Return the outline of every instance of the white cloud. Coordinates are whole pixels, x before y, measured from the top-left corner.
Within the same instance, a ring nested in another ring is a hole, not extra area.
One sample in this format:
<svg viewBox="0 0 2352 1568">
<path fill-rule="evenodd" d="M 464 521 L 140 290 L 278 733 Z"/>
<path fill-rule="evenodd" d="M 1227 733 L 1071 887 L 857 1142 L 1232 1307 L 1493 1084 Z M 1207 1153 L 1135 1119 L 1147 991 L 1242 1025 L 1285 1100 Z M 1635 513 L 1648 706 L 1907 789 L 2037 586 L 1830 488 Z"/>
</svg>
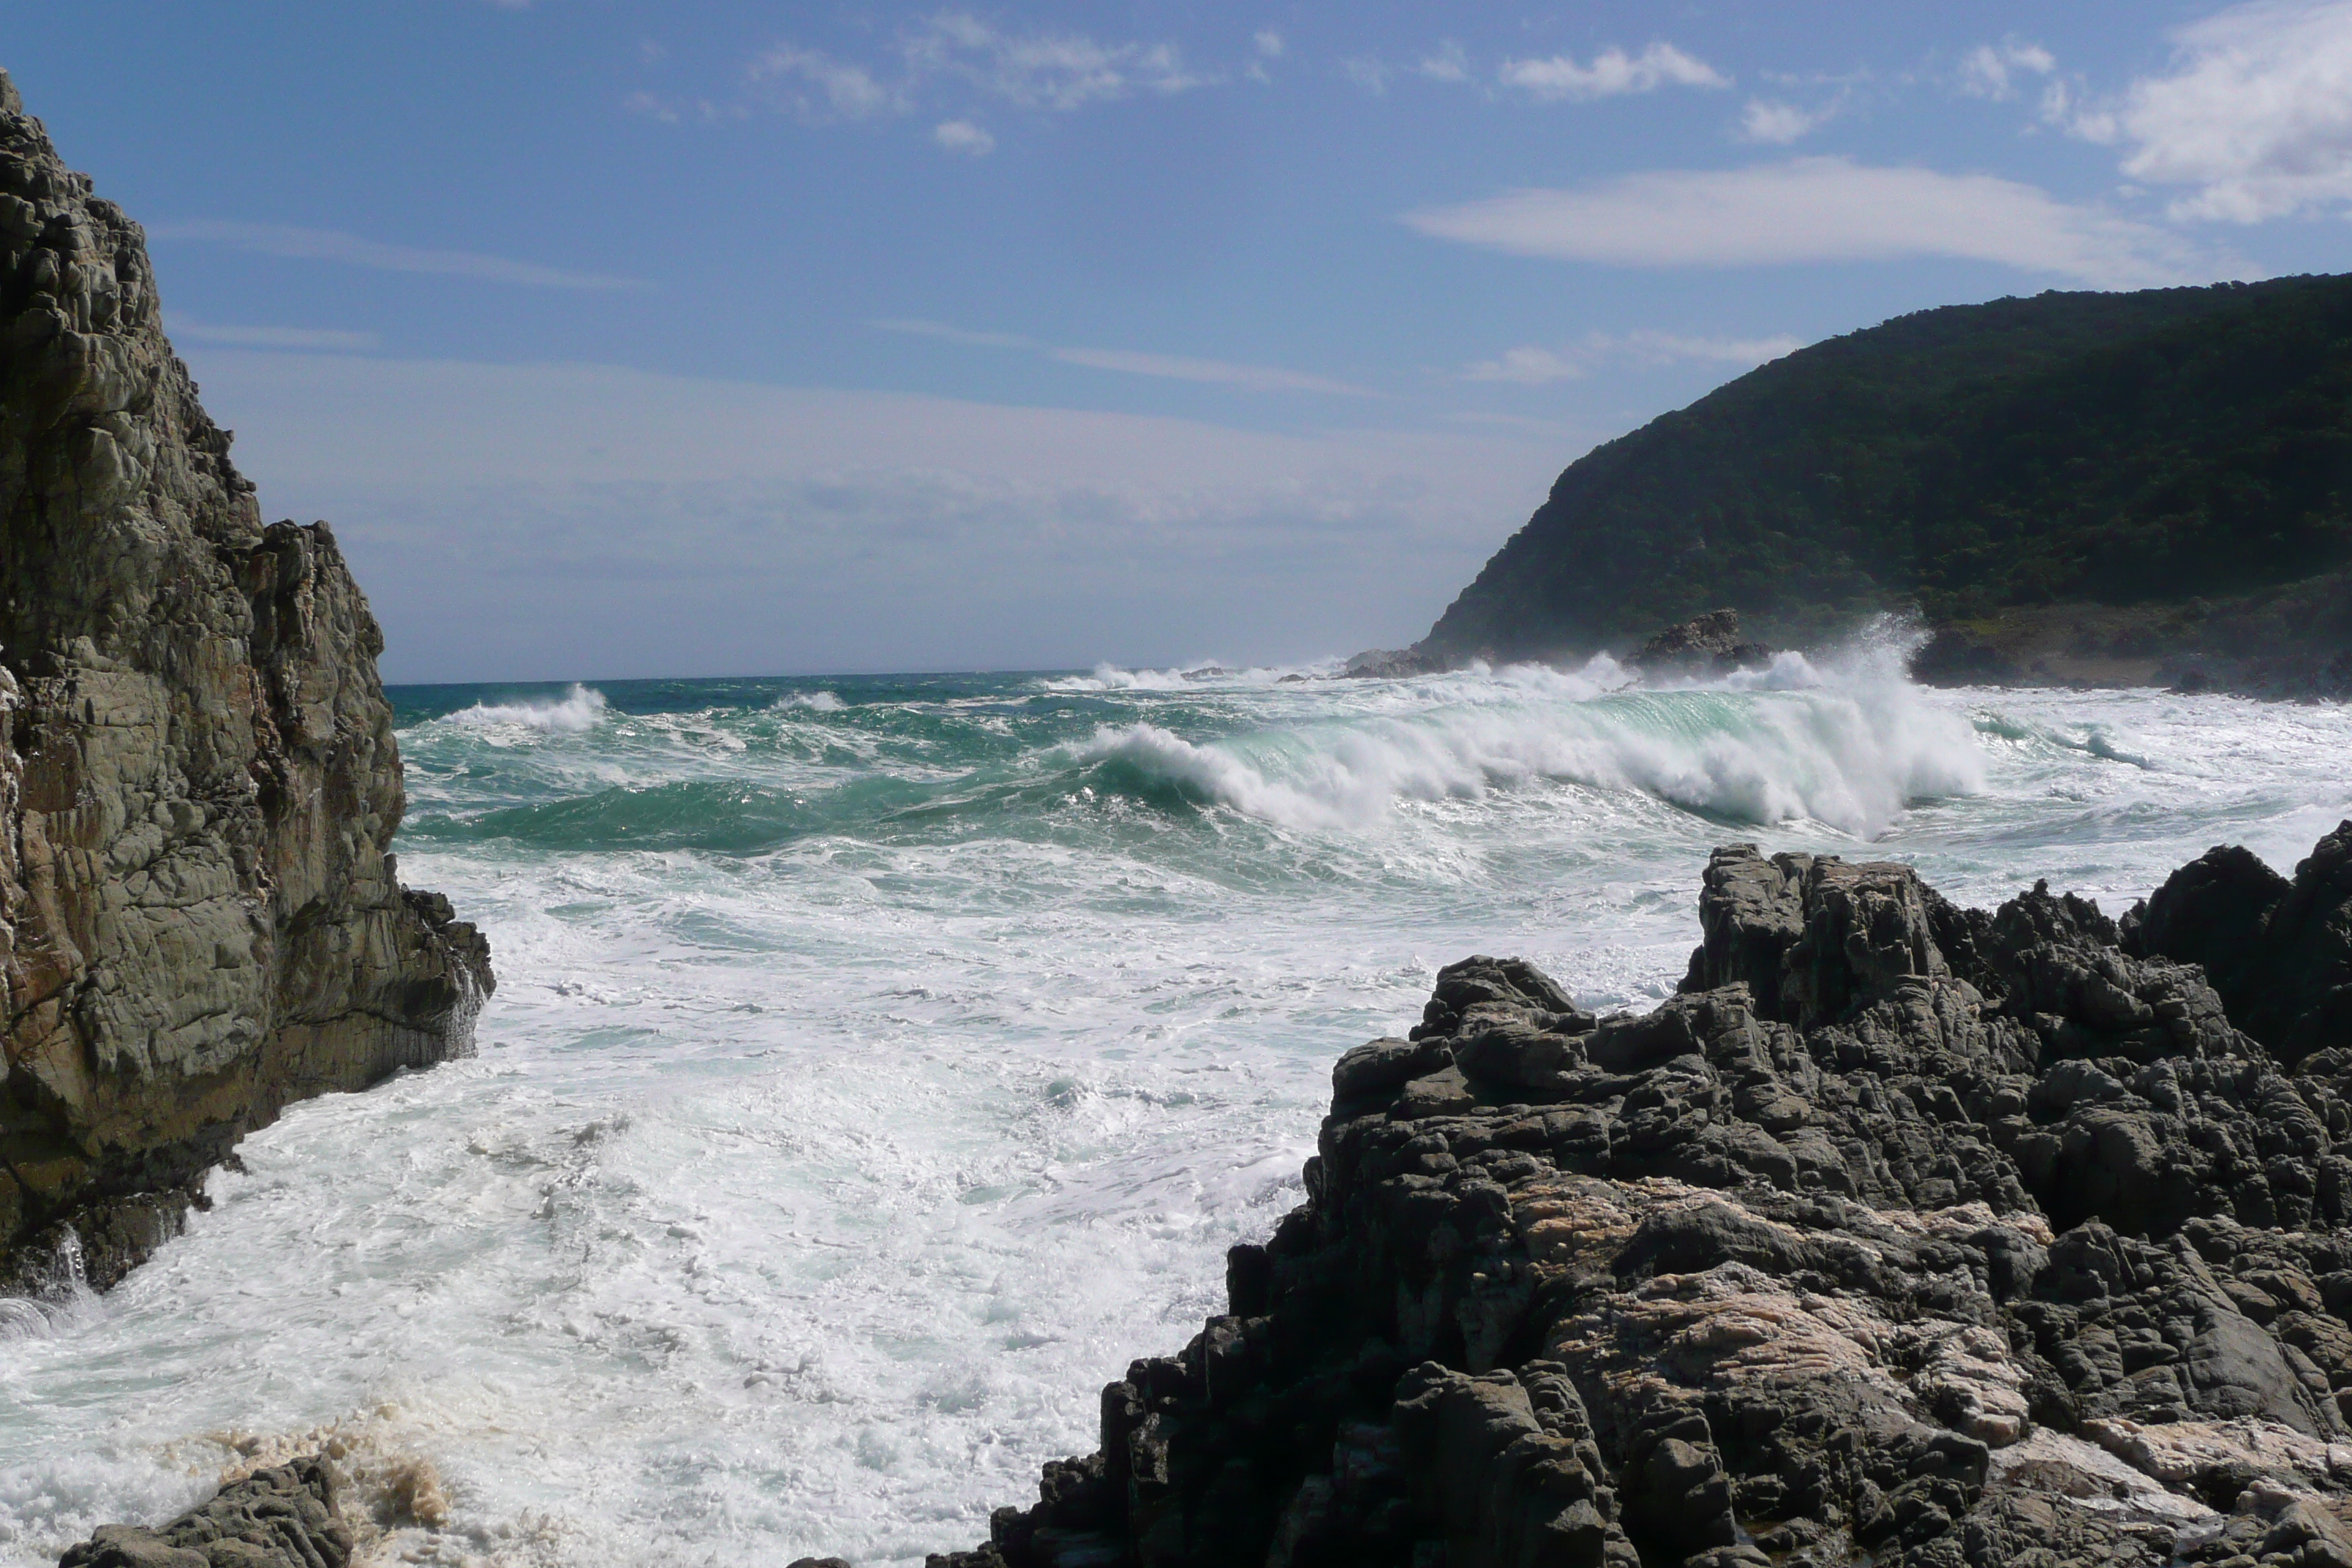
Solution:
<svg viewBox="0 0 2352 1568">
<path fill-rule="evenodd" d="M 1581 359 L 1565 356 L 1541 347 L 1523 346 L 1508 350 L 1496 359 L 1474 363 L 1461 373 L 1462 379 L 1479 382 L 1496 382 L 1531 385 L 1583 378 L 1589 371 Z"/>
<path fill-rule="evenodd" d="M 371 331 L 265 326 L 247 326 L 198 322 L 173 313 L 167 320 L 167 331 L 173 339 L 250 348 L 323 352 L 362 353 L 380 347 L 380 335 Z"/>
<path fill-rule="evenodd" d="M 152 239 L 221 243 L 249 252 L 298 259 L 320 259 L 388 271 L 458 276 L 527 286 L 585 289 L 627 289 L 646 287 L 643 281 L 599 274 L 579 272 L 474 252 L 423 248 L 376 242 L 346 233 L 287 226 L 211 220 L 151 224 L 146 232 Z"/>
<path fill-rule="evenodd" d="M 1295 658 L 1393 644 L 1418 635 L 1576 451 L 1570 431 L 1251 433 L 1193 420 L 999 405 L 899 395 L 781 387 L 581 364 L 501 365 L 201 350 L 195 363 L 213 413 L 239 430 L 239 465 L 258 482 L 268 514 L 331 518 L 387 632 L 391 679 L 568 678 L 811 669 L 1024 668 L 1184 658 L 1213 646 L 1238 658 Z"/>
<path fill-rule="evenodd" d="M 2011 38 L 1997 46 L 1981 44 L 1962 58 L 1955 84 L 1962 94 L 1999 101 L 2008 100 L 2016 95 L 2018 72 L 2048 78 L 2056 68 L 2055 58 L 2041 45 Z"/>
<path fill-rule="evenodd" d="M 1730 86 L 1730 79 L 1668 43 L 1654 42 L 1636 57 L 1617 47 L 1606 49 L 1584 66 L 1565 54 L 1544 59 L 1506 60 L 1497 75 L 1502 83 L 1543 100 L 1582 100 L 1650 91 L 1669 85 L 1719 89 Z"/>
<path fill-rule="evenodd" d="M 795 79 L 816 90 L 822 99 L 793 91 L 789 100 L 804 117 L 814 120 L 862 120 L 905 107 L 902 93 L 882 85 L 866 68 L 836 59 L 818 50 L 781 44 L 755 58 L 747 72 L 753 82 Z"/>
<path fill-rule="evenodd" d="M 2309 209 L 2352 205 L 2352 0 L 2264 0 L 2228 10 L 2174 34 L 2175 56 L 2168 72 L 2134 81 L 2116 104 L 2076 117 L 2074 130 L 2095 140 L 2122 142 L 2132 148 L 2121 165 L 2129 178 L 2151 184 L 2191 187 L 2169 206 L 2172 216 L 2251 223 Z"/>
<path fill-rule="evenodd" d="M 1340 63 L 1341 72 L 1359 88 L 1376 96 L 1384 93 L 1391 72 L 1385 64 L 1372 57 L 1360 56 L 1344 58 Z"/>
<path fill-rule="evenodd" d="M 1779 100 L 1750 100 L 1745 107 L 1738 133 L 1741 140 L 1752 142 L 1779 145 L 1791 144 L 1830 119 L 1834 110 L 1811 110 Z"/>
<path fill-rule="evenodd" d="M 1258 53 L 1268 59 L 1279 58 L 1285 53 L 1285 39 L 1279 32 L 1266 28 L 1255 34 L 1254 42 Z"/>
<path fill-rule="evenodd" d="M 912 335 L 929 336 L 970 346 L 1034 349 L 1040 346 L 1032 339 L 1017 334 L 971 331 L 939 322 L 916 319 L 893 318 L 874 321 L 871 325 L 881 330 Z"/>
<path fill-rule="evenodd" d="M 1270 367 L 1205 359 L 1124 351 L 1058 347 L 1048 352 L 1054 359 L 1075 365 L 1136 374 L 1234 386 L 1255 391 L 1297 391 L 1360 397 L 1377 395 L 1366 388 L 1330 378 Z"/>
<path fill-rule="evenodd" d="M 1176 46 L 1163 42 L 1106 44 L 1081 34 L 1049 31 L 1010 33 L 966 13 L 943 13 L 901 40 L 910 73 L 918 78 L 950 75 L 962 78 L 990 94 L 1019 108 L 1066 111 L 1091 103 L 1120 100 L 1140 90 L 1171 95 L 1207 84 L 1209 79 L 1188 70 Z"/>
<path fill-rule="evenodd" d="M 1613 341 L 1613 346 L 1628 355 L 1655 363 L 1695 360 L 1755 366 L 1782 357 L 1804 346 L 1804 340 L 1786 333 L 1751 339 L 1678 334 L 1639 330 Z"/>
<path fill-rule="evenodd" d="M 1130 351 L 1049 345 L 1019 334 L 971 331 L 925 320 L 883 319 L 870 323 L 880 330 L 937 338 L 970 346 L 1006 348 L 1034 352 L 1065 363 L 1126 374 L 1240 387 L 1247 390 L 1309 392 L 1351 396 L 1375 396 L 1371 390 L 1331 378 L 1273 367 L 1214 360 Z"/>
<path fill-rule="evenodd" d="M 1462 84 L 1472 80 L 1472 71 L 1465 51 L 1458 42 L 1446 39 L 1437 50 L 1423 59 L 1418 68 L 1420 74 L 1432 79 L 1449 84 Z"/>
<path fill-rule="evenodd" d="M 940 122 L 934 130 L 932 138 L 943 150 L 974 157 L 984 156 L 994 149 L 995 140 L 990 132 L 969 121 L 959 120 Z"/>
<path fill-rule="evenodd" d="M 1989 262 L 2107 288 L 2146 287 L 2210 277 L 2212 267 L 2174 235 L 2095 208 L 2067 205 L 2032 186 L 1987 175 L 1951 175 L 1920 168 L 1861 166 L 1843 158 L 1810 158 L 1740 169 L 1642 174 L 1569 190 L 1530 189 L 1459 205 L 1409 213 L 1402 221 L 1428 236 L 1525 255 L 1631 266 L 1720 266 L 1944 258 Z"/>
<path fill-rule="evenodd" d="M 1786 334 L 1750 339 L 1681 334 L 1643 330 L 1622 334 L 1593 333 L 1562 352 L 1537 346 L 1514 347 L 1495 359 L 1474 363 L 1460 373 L 1463 380 L 1536 385 L 1586 377 L 1600 363 L 1612 361 L 1659 365 L 1695 361 L 1754 367 L 1804 347 L 1803 340 Z"/>
</svg>

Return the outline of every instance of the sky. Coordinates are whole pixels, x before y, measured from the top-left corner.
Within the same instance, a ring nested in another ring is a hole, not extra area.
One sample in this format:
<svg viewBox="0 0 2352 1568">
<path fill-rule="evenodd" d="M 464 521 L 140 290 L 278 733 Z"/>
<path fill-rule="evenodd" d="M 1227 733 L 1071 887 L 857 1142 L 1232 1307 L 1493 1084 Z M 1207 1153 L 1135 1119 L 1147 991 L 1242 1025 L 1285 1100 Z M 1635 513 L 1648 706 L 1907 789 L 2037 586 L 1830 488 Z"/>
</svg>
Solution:
<svg viewBox="0 0 2352 1568">
<path fill-rule="evenodd" d="M 271 518 L 331 519 L 385 629 L 388 680 L 502 680 L 1297 661 L 1413 641 L 1580 455 L 1783 353 L 1911 310 L 2045 290 L 2137 289 L 2346 269 L 2352 211 L 2352 3 L 1489 5 L 652 5 L 631 0 L 348 0 L 339 5 L 0 0 L 0 58 L 69 163 L 146 226 L 172 335 Z"/>
</svg>

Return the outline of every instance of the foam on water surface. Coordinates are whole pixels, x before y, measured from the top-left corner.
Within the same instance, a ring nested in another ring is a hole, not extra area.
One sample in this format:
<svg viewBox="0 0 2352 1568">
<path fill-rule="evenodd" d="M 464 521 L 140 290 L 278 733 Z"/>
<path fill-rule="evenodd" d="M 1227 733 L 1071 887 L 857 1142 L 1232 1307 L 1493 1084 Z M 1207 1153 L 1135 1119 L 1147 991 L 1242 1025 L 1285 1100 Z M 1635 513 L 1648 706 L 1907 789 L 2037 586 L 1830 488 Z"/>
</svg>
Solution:
<svg viewBox="0 0 2352 1568">
<path fill-rule="evenodd" d="M 2284 869 L 2346 814 L 2347 711 L 2147 693 L 1917 692 L 1867 651 L 1720 681 L 1636 690 L 1612 664 L 1355 682 L 1247 674 L 613 683 L 565 689 L 399 690 L 411 802 L 401 867 L 490 931 L 500 977 L 473 1058 L 294 1108 L 214 1180 L 215 1208 L 110 1296 L 0 1310 L 0 1564 L 44 1563 L 98 1521 L 166 1517 L 236 1468 L 314 1441 L 338 1446 L 381 1515 L 383 1560 L 757 1564 L 823 1552 L 893 1563 L 982 1539 L 989 1507 L 1030 1497 L 1040 1461 L 1091 1447 L 1097 1390 L 1137 1355 L 1174 1351 L 1221 1305 L 1222 1253 L 1293 1205 L 1338 1051 L 1415 1017 L 1436 966 L 1474 951 L 1525 953 L 1593 1005 L 1644 1005 L 1680 976 L 1706 849 L 1724 840 L 1912 859 L 1952 896 L 1990 904 L 2041 875 L 2119 907 L 2214 841 L 2244 841 Z"/>
</svg>

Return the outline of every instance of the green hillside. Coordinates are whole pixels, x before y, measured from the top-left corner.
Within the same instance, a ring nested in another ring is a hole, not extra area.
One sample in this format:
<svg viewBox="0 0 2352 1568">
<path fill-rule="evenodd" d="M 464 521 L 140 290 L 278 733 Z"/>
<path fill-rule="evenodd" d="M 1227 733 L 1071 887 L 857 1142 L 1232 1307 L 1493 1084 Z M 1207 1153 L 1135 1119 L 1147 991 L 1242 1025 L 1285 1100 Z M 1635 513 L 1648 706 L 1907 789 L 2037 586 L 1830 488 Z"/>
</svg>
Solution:
<svg viewBox="0 0 2352 1568">
<path fill-rule="evenodd" d="M 2247 593 L 2312 576 L 2352 560 L 2352 276 L 2130 293 L 2057 293 L 1920 312 L 1794 353 L 1589 454 L 1563 472 L 1547 500 L 1441 617 L 1420 651 L 1442 658 L 1559 657 L 1626 643 L 1713 606 L 1732 605 L 1767 637 L 1797 641 L 1878 609 L 1916 604 L 1937 622 L 1980 616 L 2013 606 L 2074 603 L 2140 605 Z"/>
</svg>

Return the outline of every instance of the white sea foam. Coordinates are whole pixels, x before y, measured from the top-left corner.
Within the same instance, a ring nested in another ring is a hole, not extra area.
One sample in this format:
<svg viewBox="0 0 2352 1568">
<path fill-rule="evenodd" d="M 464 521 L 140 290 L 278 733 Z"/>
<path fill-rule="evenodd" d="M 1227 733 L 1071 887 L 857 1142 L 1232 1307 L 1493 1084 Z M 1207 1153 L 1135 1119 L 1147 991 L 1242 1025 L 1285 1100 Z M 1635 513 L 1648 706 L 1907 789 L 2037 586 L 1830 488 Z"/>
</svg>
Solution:
<svg viewBox="0 0 2352 1568">
<path fill-rule="evenodd" d="M 1092 1447 L 1101 1387 L 1138 1355 L 1174 1352 L 1221 1303 L 1223 1248 L 1264 1235 L 1297 1195 L 1339 1051 L 1417 1018 L 1435 966 L 1472 952 L 1523 953 L 1593 1006 L 1641 1002 L 1672 988 L 1690 952 L 1696 874 L 1713 843 L 1853 854 L 1841 812 L 1961 902 L 1990 906 L 2040 875 L 2117 908 L 2214 842 L 2242 841 L 2284 868 L 2351 810 L 2352 711 L 2153 693 L 1915 692 L 1860 655 L 1679 689 L 1626 689 L 1622 669 L 1511 667 L 1413 679 L 1098 691 L 1081 715 L 1033 716 L 1023 680 L 924 706 L 835 681 L 857 726 L 714 696 L 669 719 L 620 711 L 549 745 L 529 723 L 426 722 L 400 737 L 413 768 L 403 879 L 443 890 L 490 935 L 499 972 L 473 1058 L 292 1107 L 213 1183 L 214 1207 L 109 1296 L 8 1321 L 30 1333 L 0 1343 L 0 1568 L 44 1565 L 100 1521 L 168 1518 L 228 1472 L 326 1435 L 392 1493 L 439 1486 L 442 1522 L 389 1525 L 400 1557 L 450 1565 L 763 1564 L 830 1554 L 905 1567 L 986 1538 L 989 1508 L 1034 1496 L 1038 1463 Z M 511 829 L 451 836 L 471 814 L 572 813 L 618 779 L 650 795 L 686 783 L 713 805 L 841 794 L 824 828 L 756 852 L 541 848 Z M 1119 766 L 1230 809 L 1171 813 L 1035 785 Z"/>
<path fill-rule="evenodd" d="M 1148 721 L 1104 728 L 1075 752 L 1084 762 L 1119 761 L 1234 809 L 1293 828 L 1362 828 L 1402 803 L 1477 795 L 1538 778 L 1645 793 L 1693 810 L 1759 825 L 1807 818 L 1863 837 L 1883 833 L 1913 800 L 1973 794 L 1983 787 L 1983 763 L 1966 718 L 1923 703 L 1910 686 L 1863 667 L 1835 679 L 1790 653 L 1764 670 L 1653 693 L 1613 689 L 1622 672 L 1612 661 L 1568 673 L 1519 666 L 1447 679 L 1442 699 L 1410 710 L 1264 736 L 1192 742 Z"/>
<path fill-rule="evenodd" d="M 847 706 L 835 692 L 828 689 L 821 689 L 812 692 L 793 692 L 779 698 L 771 705 L 773 710 L 781 711 L 800 710 L 828 713 L 844 711 Z"/>
<path fill-rule="evenodd" d="M 440 722 L 475 730 L 521 729 L 550 734 L 574 734 L 593 730 L 604 719 L 608 704 L 604 693 L 575 682 L 562 699 L 545 702 L 480 703 L 450 714 Z"/>
</svg>

